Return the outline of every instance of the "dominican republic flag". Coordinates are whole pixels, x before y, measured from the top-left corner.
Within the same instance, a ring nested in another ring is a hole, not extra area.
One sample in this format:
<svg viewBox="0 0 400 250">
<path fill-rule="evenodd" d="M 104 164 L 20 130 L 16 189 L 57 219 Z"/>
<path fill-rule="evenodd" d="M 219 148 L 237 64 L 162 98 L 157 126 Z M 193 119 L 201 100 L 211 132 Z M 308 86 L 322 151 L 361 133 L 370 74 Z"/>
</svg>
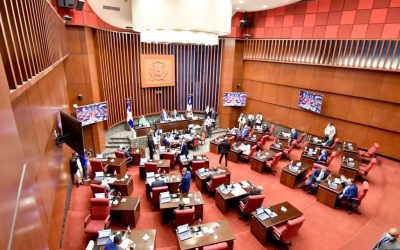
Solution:
<svg viewBox="0 0 400 250">
<path fill-rule="evenodd" d="M 132 114 L 131 107 L 131 103 L 129 98 L 127 98 L 126 101 L 127 118 L 127 123 L 132 129 L 134 125 Z"/>
<path fill-rule="evenodd" d="M 188 95 L 187 107 L 186 110 L 188 111 L 192 111 L 192 95 Z"/>
</svg>

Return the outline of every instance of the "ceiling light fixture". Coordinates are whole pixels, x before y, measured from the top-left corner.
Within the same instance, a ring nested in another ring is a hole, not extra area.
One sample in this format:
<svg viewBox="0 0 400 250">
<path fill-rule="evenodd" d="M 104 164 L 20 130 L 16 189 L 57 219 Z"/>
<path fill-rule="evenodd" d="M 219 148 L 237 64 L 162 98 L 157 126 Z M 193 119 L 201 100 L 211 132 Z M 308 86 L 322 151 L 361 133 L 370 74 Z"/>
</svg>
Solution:
<svg viewBox="0 0 400 250">
<path fill-rule="evenodd" d="M 208 45 L 218 45 L 219 41 L 218 36 L 226 35 L 230 33 L 231 27 L 232 4 L 230 0 L 204 0 L 200 1 L 192 0 L 177 0 L 173 1 L 155 0 L 132 0 L 132 17 L 133 29 L 141 33 L 140 38 L 142 42 L 167 43 L 201 44 Z"/>
</svg>

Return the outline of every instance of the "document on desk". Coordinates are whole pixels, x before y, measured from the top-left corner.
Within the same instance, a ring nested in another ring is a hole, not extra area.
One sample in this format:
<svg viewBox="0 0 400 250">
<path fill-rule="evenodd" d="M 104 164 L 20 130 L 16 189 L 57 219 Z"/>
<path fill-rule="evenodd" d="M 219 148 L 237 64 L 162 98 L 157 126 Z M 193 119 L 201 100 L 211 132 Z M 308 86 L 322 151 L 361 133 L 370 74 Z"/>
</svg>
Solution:
<svg viewBox="0 0 400 250">
<path fill-rule="evenodd" d="M 128 249 L 129 246 L 132 242 L 133 244 L 133 241 L 127 238 L 126 239 L 122 241 L 123 242 L 118 245 L 123 249 Z"/>
<path fill-rule="evenodd" d="M 190 198 L 184 198 L 182 199 L 183 203 L 187 205 L 188 204 L 190 204 Z"/>
<path fill-rule="evenodd" d="M 246 181 L 242 181 L 240 182 L 243 188 L 246 188 L 250 186 L 250 184 Z"/>
<path fill-rule="evenodd" d="M 231 193 L 235 196 L 238 196 L 243 195 L 247 193 L 242 187 L 234 187 L 236 188 L 232 189 Z"/>
</svg>

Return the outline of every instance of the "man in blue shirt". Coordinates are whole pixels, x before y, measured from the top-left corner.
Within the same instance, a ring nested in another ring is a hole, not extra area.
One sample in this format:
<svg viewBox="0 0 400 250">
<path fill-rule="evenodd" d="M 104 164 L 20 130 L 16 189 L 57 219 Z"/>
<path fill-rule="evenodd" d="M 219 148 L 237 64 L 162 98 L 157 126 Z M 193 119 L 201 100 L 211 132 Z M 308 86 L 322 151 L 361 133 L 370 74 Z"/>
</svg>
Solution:
<svg viewBox="0 0 400 250">
<path fill-rule="evenodd" d="M 188 193 L 190 189 L 191 175 L 191 174 L 187 169 L 185 166 L 182 170 L 182 177 L 181 181 L 179 185 L 179 189 L 180 188 L 182 193 Z"/>
<path fill-rule="evenodd" d="M 106 244 L 104 249 L 107 250 L 118 250 L 121 249 L 117 246 L 120 244 L 121 244 L 122 240 L 122 236 L 120 234 L 116 234 L 113 241 L 110 239 Z"/>
</svg>

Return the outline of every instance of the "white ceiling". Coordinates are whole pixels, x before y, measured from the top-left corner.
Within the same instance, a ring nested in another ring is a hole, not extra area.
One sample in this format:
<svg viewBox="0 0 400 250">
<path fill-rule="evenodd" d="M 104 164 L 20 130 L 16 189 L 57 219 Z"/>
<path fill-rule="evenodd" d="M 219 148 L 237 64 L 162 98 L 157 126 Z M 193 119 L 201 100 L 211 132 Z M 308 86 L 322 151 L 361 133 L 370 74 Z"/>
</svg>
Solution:
<svg viewBox="0 0 400 250">
<path fill-rule="evenodd" d="M 275 8 L 294 3 L 299 1 L 301 0 L 232 0 L 232 4 L 233 12 L 251 12 L 258 11 Z"/>
</svg>

